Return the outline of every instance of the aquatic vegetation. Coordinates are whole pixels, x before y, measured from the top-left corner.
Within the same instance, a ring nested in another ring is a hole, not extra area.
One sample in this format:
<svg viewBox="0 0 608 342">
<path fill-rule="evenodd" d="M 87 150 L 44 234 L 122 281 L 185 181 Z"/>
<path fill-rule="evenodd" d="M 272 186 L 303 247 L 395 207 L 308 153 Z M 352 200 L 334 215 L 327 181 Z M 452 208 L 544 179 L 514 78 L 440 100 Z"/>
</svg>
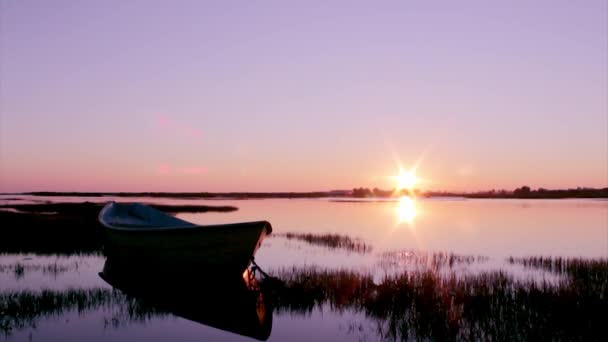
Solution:
<svg viewBox="0 0 608 342">
<path fill-rule="evenodd" d="M 360 239 L 354 238 L 344 235 L 326 233 L 328 234 L 297 233 L 289 232 L 286 233 L 275 233 L 269 236 L 272 238 L 285 238 L 289 240 L 298 240 L 313 245 L 325 247 L 332 249 L 343 249 L 351 252 L 362 253 L 368 253 L 372 251 L 372 246 L 364 242 Z"/>
<path fill-rule="evenodd" d="M 111 326 L 117 328 L 128 323 L 142 323 L 154 317 L 163 317 L 169 314 L 142 301 L 127 296 L 119 291 L 103 288 L 92 288 L 88 289 L 70 289 L 62 291 L 51 290 L 10 292 L 0 293 L 0 331 L 8 337 L 15 331 L 36 327 L 38 320 L 48 317 L 61 315 L 71 311 L 76 311 L 80 314 L 105 309 L 112 312 L 109 317 L 104 317 L 104 327 Z"/>
<path fill-rule="evenodd" d="M 20 264 L 16 264 L 14 268 L 13 269 L 14 274 L 16 279 L 22 278 L 24 274 L 24 266 Z"/>
<path fill-rule="evenodd" d="M 16 280 L 24 276 L 26 272 L 41 272 L 46 275 L 46 274 L 51 275 L 55 277 L 60 274 L 68 272 L 77 271 L 79 267 L 79 263 L 76 261 L 68 264 L 63 264 L 55 262 L 54 263 L 42 264 L 40 263 L 34 264 L 18 262 L 10 264 L 0 264 L 0 273 L 14 273 Z"/>
<path fill-rule="evenodd" d="M 35 327 L 38 319 L 48 316 L 59 315 L 70 310 L 76 310 L 80 312 L 87 310 L 93 310 L 105 305 L 113 303 L 122 303 L 124 299 L 120 294 L 114 291 L 106 289 L 72 289 L 61 292 L 48 290 L 43 290 L 39 292 L 27 291 L 0 293 L 0 330 L 6 335 L 10 334 L 13 330 L 20 330 L 29 327 Z"/>
<path fill-rule="evenodd" d="M 446 252 L 427 252 L 411 250 L 404 250 L 402 251 L 391 251 L 380 253 L 379 256 L 378 266 L 385 268 L 394 268 L 413 267 L 425 269 L 430 269 L 436 271 L 445 268 L 452 268 L 457 265 L 470 265 L 474 263 L 483 263 L 490 259 L 485 256 L 462 255 Z"/>
<path fill-rule="evenodd" d="M 606 293 L 608 266 L 605 260 L 561 259 L 544 259 L 526 259 L 528 263 L 559 272 L 565 267 L 568 275 L 556 283 L 521 280 L 503 271 L 497 271 L 464 275 L 453 272 L 440 272 L 431 268 L 415 271 L 405 271 L 376 280 L 371 275 L 351 270 L 329 269 L 318 267 L 287 267 L 268 272 L 281 281 L 262 282 L 262 290 L 276 314 L 310 315 L 316 308 L 328 308 L 334 312 L 341 313 L 349 311 L 363 313 L 370 323 L 348 331 L 353 334 L 363 334 L 383 340 L 605 340 L 608 336 L 605 324 L 608 319 L 608 297 Z M 43 290 L 39 292 L 28 291 L 0 293 L 0 330 L 8 335 L 15 330 L 35 327 L 38 320 L 45 317 L 60 315 L 73 309 L 81 313 L 96 310 L 104 310 L 104 327 L 121 328 L 127 324 L 144 322 L 150 319 L 169 315 L 170 311 L 154 305 L 154 301 L 127 295 L 119 291 L 99 288 L 58 291 Z M 443 254 L 438 260 L 450 260 L 449 254 Z M 443 261 L 434 264 L 450 263 Z M 215 300 L 222 302 L 222 297 Z"/>
<path fill-rule="evenodd" d="M 528 268 L 533 268 L 542 269 L 557 274 L 567 276 L 570 281 L 574 282 L 580 287 L 582 286 L 590 292 L 595 293 L 602 299 L 608 299 L 608 258 L 588 259 L 581 258 L 543 257 L 535 257 L 515 258 L 511 257 L 506 260 L 511 264 L 520 264 Z"/>
<path fill-rule="evenodd" d="M 446 274 L 431 270 L 402 273 L 385 277 L 380 283 L 374 283 L 371 276 L 347 270 L 329 270 L 312 267 L 304 268 L 279 269 L 271 274 L 284 280 L 284 285 L 275 290 L 276 296 L 275 308 L 277 312 L 308 314 L 316 307 L 327 305 L 335 311 L 351 310 L 365 313 L 367 317 L 376 322 L 376 334 L 386 340 L 430 339 L 435 340 L 581 340 L 605 339 L 608 335 L 604 326 L 608 318 L 608 297 L 605 290 L 608 282 L 605 277 L 587 277 L 597 265 L 590 263 L 587 270 L 582 262 L 579 271 L 557 284 L 543 282 L 521 281 L 502 271 L 496 271 L 464 276 L 453 273 Z M 605 263 L 600 270 L 608 275 L 608 268 Z"/>
<path fill-rule="evenodd" d="M 581 271 L 598 271 L 600 274 L 608 268 L 608 258 L 599 258 L 593 259 L 577 258 L 547 257 L 540 256 L 536 257 L 523 257 L 517 258 L 511 257 L 507 258 L 507 262 L 511 264 L 522 264 L 524 267 L 546 269 L 545 270 L 556 273 L 578 273 Z M 604 274 L 603 275 L 608 276 L 608 274 Z"/>
</svg>

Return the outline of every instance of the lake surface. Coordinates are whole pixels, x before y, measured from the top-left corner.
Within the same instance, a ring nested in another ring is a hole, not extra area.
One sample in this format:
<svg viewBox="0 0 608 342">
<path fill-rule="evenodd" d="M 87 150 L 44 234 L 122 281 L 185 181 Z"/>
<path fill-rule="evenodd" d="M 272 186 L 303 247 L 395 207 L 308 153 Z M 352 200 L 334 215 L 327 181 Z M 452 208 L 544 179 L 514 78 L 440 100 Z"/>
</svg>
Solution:
<svg viewBox="0 0 608 342">
<path fill-rule="evenodd" d="M 448 339 L 484 339 L 507 330 L 501 339 L 541 337 L 521 324 L 540 324 L 537 334 L 555 332 L 554 339 L 597 338 L 596 319 L 603 320 L 605 316 L 571 317 L 578 310 L 606 316 L 608 294 L 605 267 L 608 256 L 608 200 L 518 200 L 438 198 L 428 199 L 366 200 L 327 199 L 201 200 L 149 198 L 97 198 L 14 196 L 0 196 L 1 204 L 45 201 L 62 202 L 105 201 L 110 200 L 173 204 L 233 205 L 238 211 L 225 213 L 177 214 L 180 218 L 200 224 L 266 220 L 274 226 L 272 235 L 266 238 L 256 255 L 256 261 L 264 271 L 285 281 L 290 291 L 277 292 L 274 302 L 267 305 L 266 321 L 271 320 L 270 341 L 322 341 Z M 6 311 L 0 322 L 0 332 L 5 340 L 79 341 L 182 340 L 252 341 L 250 337 L 213 327 L 192 317 L 213 316 L 205 307 L 205 298 L 188 308 L 194 316 L 129 295 L 111 285 L 99 276 L 106 260 L 102 253 L 62 255 L 30 253 L 12 254 L 0 252 L 0 309 Z M 584 279 L 586 297 L 570 302 L 570 293 L 580 293 L 579 279 Z M 213 276 L 202 270 L 193 270 L 185 279 L 196 277 L 213 281 Z M 499 325 L 481 316 L 502 316 Z M 539 323 L 529 321 L 540 313 L 548 318 Z M 579 303 L 574 311 L 568 310 L 570 303 Z M 518 309 L 524 301 L 529 309 Z M 6 313 L 22 312 L 16 317 Z M 215 301 L 211 293 L 207 300 Z M 552 309 L 547 303 L 557 303 Z"/>
</svg>

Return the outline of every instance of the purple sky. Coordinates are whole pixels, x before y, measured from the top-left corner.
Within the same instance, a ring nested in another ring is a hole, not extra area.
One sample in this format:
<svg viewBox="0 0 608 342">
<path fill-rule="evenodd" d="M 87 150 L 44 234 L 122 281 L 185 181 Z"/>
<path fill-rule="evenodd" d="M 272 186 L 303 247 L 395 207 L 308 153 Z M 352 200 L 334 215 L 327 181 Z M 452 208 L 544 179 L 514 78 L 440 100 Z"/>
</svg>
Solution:
<svg viewBox="0 0 608 342">
<path fill-rule="evenodd" d="M 536 187 L 608 186 L 608 1 L 254 1 L 42 1 L 0 0 L 0 192 L 45 190 L 112 191 L 305 191 L 364 186 L 393 187 L 393 182 L 388 176 L 397 173 L 398 163 L 407 168 L 417 164 L 426 189 L 470 190 L 514 187 L 526 184 Z"/>
</svg>

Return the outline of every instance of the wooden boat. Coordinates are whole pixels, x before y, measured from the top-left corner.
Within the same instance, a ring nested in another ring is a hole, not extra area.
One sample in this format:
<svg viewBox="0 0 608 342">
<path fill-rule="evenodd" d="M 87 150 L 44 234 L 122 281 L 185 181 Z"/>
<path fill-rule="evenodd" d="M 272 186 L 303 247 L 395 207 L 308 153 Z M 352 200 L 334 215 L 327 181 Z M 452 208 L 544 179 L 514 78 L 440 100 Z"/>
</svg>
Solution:
<svg viewBox="0 0 608 342">
<path fill-rule="evenodd" d="M 107 255 L 116 257 L 142 265 L 165 266 L 177 269 L 207 268 L 216 273 L 230 273 L 240 276 L 247 268 L 265 236 L 273 232 L 270 223 L 263 221 L 216 225 L 197 225 L 180 219 L 141 203 L 121 203 L 111 202 L 106 204 L 99 214 L 99 222 L 105 227 L 106 243 L 103 249 Z"/>
<path fill-rule="evenodd" d="M 108 257 L 99 276 L 109 284 L 140 303 L 139 310 L 169 313 L 214 328 L 264 341 L 269 338 L 272 328 L 272 305 L 270 299 L 264 295 L 261 285 L 247 269 L 240 278 L 231 278 L 217 277 L 213 274 L 201 277 L 200 272 L 184 272 L 167 274 L 164 268 L 151 269 L 147 272 L 142 271 L 140 267 L 126 266 L 123 259 L 118 259 Z M 146 265 L 137 265 L 146 268 Z"/>
</svg>

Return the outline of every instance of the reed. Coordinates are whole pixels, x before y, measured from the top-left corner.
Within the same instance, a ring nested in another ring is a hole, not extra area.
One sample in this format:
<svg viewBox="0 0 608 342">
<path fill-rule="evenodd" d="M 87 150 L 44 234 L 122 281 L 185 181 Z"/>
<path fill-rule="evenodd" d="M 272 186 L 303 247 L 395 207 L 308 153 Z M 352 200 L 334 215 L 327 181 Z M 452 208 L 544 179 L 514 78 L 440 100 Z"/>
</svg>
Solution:
<svg viewBox="0 0 608 342">
<path fill-rule="evenodd" d="M 364 254 L 372 252 L 372 246 L 357 238 L 352 238 L 346 235 L 332 234 L 328 233 L 324 234 L 300 233 L 288 232 L 286 233 L 274 233 L 269 237 L 280 238 L 285 238 L 289 240 L 296 240 L 304 242 L 308 244 L 325 247 L 331 249 L 342 249 L 351 252 Z"/>
<path fill-rule="evenodd" d="M 464 255 L 456 254 L 448 252 L 428 252 L 412 250 L 404 250 L 402 251 L 388 251 L 379 254 L 379 260 L 376 264 L 384 269 L 388 268 L 413 267 L 424 269 L 431 269 L 437 271 L 446 268 L 451 269 L 458 265 L 470 265 L 474 263 L 481 263 L 486 262 L 490 259 L 486 256 Z"/>
<path fill-rule="evenodd" d="M 77 271 L 80 266 L 78 260 L 68 264 L 64 264 L 56 262 L 43 264 L 39 263 L 34 264 L 28 263 L 24 263 L 18 262 L 10 264 L 0 264 L 0 273 L 13 273 L 16 279 L 23 277 L 26 273 L 31 272 L 41 272 L 45 275 L 49 275 L 56 277 L 61 274 L 68 272 Z"/>
<path fill-rule="evenodd" d="M 604 325 L 608 320 L 608 263 L 603 259 L 529 258 L 520 259 L 512 258 L 510 262 L 519 263 L 562 275 L 557 282 L 536 281 L 517 278 L 503 271 L 496 271 L 464 275 L 453 272 L 441 272 L 431 268 L 390 274 L 377 281 L 370 274 L 344 269 L 329 269 L 318 267 L 289 267 L 272 270 L 268 272 L 282 281 L 262 283 L 262 289 L 278 315 L 309 315 L 317 308 L 328 308 L 337 314 L 349 311 L 363 313 L 370 323 L 360 327 L 372 331 L 351 330 L 353 334 L 373 335 L 382 340 L 493 340 L 497 341 L 558 340 L 608 340 L 608 332 Z M 82 313 L 87 311 L 107 309 L 110 313 L 103 326 L 119 328 L 126 323 L 144 322 L 151 318 L 169 314 L 141 299 L 127 296 L 117 291 L 93 288 L 58 291 L 45 290 L 38 292 L 26 291 L 0 293 L 0 329 L 8 336 L 12 331 L 35 326 L 38 319 L 75 310 Z M 449 254 L 442 254 L 441 260 L 449 260 Z"/>
<path fill-rule="evenodd" d="M 314 267 L 282 269 L 271 272 L 285 281 L 283 287 L 277 290 L 275 307 L 278 312 L 308 314 L 316 307 L 328 306 L 338 312 L 349 310 L 364 312 L 378 329 L 373 333 L 387 340 L 557 340 L 605 340 L 608 336 L 605 325 L 608 320 L 608 297 L 606 292 L 608 268 L 605 263 L 574 261 L 568 264 L 577 265 L 577 271 L 571 273 L 557 284 L 553 283 L 518 280 L 503 271 L 496 271 L 462 276 L 452 272 L 447 274 L 430 269 L 387 276 L 378 283 L 374 283 L 371 276 L 348 270 L 327 270 Z"/>
</svg>

